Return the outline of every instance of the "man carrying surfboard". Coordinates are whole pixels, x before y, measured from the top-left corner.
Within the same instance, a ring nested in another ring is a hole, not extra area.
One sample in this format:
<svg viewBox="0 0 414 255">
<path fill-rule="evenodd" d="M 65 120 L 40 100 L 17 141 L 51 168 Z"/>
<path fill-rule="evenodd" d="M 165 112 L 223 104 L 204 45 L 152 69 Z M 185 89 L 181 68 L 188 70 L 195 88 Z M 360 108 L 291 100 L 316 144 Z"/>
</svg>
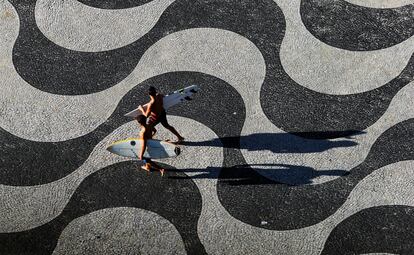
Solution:
<svg viewBox="0 0 414 255">
<path fill-rule="evenodd" d="M 142 145 L 139 154 L 138 159 L 143 161 L 146 164 L 141 168 L 149 172 L 152 168 L 160 171 L 162 177 L 164 175 L 165 169 L 164 169 L 154 162 L 149 158 L 144 157 L 144 155 L 146 148 L 147 144 L 147 140 L 152 138 L 152 133 L 151 128 L 149 128 L 146 122 L 146 117 L 142 115 L 140 115 L 136 118 L 141 127 L 141 129 L 139 135 L 139 139 L 142 139 Z"/>
<path fill-rule="evenodd" d="M 156 132 L 155 126 L 160 123 L 167 129 L 173 133 L 177 138 L 176 144 L 181 143 L 184 139 L 177 131 L 177 130 L 168 123 L 167 119 L 166 112 L 163 106 L 163 101 L 164 95 L 157 92 L 155 87 L 151 86 L 148 91 L 150 97 L 150 101 L 145 111 L 142 108 L 142 111 L 145 117 L 148 118 L 148 126 L 151 131 L 153 137 Z"/>
</svg>

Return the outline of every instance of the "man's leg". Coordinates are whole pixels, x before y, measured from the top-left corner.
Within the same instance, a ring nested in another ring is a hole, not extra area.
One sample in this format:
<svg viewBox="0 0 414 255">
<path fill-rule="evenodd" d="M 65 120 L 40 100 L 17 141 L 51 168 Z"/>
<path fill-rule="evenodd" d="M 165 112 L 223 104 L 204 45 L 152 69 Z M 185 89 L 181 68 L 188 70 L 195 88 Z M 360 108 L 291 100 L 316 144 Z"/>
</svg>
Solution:
<svg viewBox="0 0 414 255">
<path fill-rule="evenodd" d="M 152 136 L 151 136 L 153 139 L 157 131 L 155 127 L 152 127 L 151 130 L 152 135 L 151 133 Z"/>
<path fill-rule="evenodd" d="M 153 138 L 157 132 L 156 128 L 155 127 L 159 122 L 159 120 L 155 120 L 149 119 L 149 121 L 147 123 L 148 127 L 151 131 L 151 137 Z"/>
<path fill-rule="evenodd" d="M 142 169 L 148 172 L 150 172 L 151 168 L 151 165 L 152 161 L 148 158 L 143 158 L 144 165 L 140 167 L 142 168 Z"/>
<path fill-rule="evenodd" d="M 184 140 L 184 137 L 183 137 L 177 132 L 175 128 L 169 125 L 162 125 L 171 132 L 177 137 L 179 143 L 180 142 Z"/>
<path fill-rule="evenodd" d="M 151 161 L 151 166 L 149 166 L 155 169 L 160 171 L 161 176 L 164 176 L 165 169 L 163 168 L 153 161 Z"/>
<path fill-rule="evenodd" d="M 171 132 L 177 137 L 178 141 L 177 141 L 178 143 L 183 141 L 184 139 L 185 138 L 181 136 L 175 128 L 170 125 L 169 124 L 166 117 L 166 115 L 165 113 L 160 116 L 160 121 L 163 126 Z"/>
<path fill-rule="evenodd" d="M 163 176 L 164 176 L 165 169 L 160 166 L 149 158 L 143 158 L 143 162 L 145 163 L 141 168 L 149 173 L 150 172 L 152 168 L 160 171 L 162 177 Z"/>
</svg>

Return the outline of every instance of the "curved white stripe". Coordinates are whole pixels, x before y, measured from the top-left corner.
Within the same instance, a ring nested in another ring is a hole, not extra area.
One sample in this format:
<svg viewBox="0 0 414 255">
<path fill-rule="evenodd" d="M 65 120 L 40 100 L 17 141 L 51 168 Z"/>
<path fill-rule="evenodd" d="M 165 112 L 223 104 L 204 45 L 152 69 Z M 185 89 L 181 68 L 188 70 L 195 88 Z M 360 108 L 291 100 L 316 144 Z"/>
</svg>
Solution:
<svg viewBox="0 0 414 255">
<path fill-rule="evenodd" d="M 2 104 L 0 110 L 0 126 L 12 134 L 27 139 L 37 141 L 61 141 L 81 136 L 90 132 L 107 119 L 116 107 L 120 99 L 132 88 L 137 84 L 151 77 L 171 71 L 197 71 L 211 74 L 226 81 L 235 87 L 243 97 L 247 105 L 249 118 L 255 118 L 262 122 L 266 121 L 258 100 L 258 94 L 265 75 L 265 63 L 261 54 L 255 45 L 242 36 L 229 31 L 207 28 L 185 30 L 166 36 L 148 49 L 132 73 L 122 81 L 113 87 L 101 92 L 82 96 L 63 96 L 46 93 L 34 88 L 26 83 L 17 73 L 12 62 L 12 49 L 18 34 L 19 24 L 17 14 L 12 6 L 7 2 L 1 2 L 2 7 L 10 13 L 6 19 L 0 19 L 0 46 L 5 50 L 0 52 L 0 76 L 4 78 L 0 80 L 0 100 Z"/>
<path fill-rule="evenodd" d="M 174 0 L 155 0 L 143 5 L 131 8 L 114 10 L 101 9 L 92 7 L 81 3 L 75 0 L 56 1 L 54 0 L 40 0 L 36 2 L 35 15 L 36 22 L 39 28 L 46 37 L 53 42 L 65 48 L 78 51 L 95 52 L 115 49 L 129 44 L 137 40 L 148 32 L 157 22 L 164 11 Z"/>
<path fill-rule="evenodd" d="M 183 241 L 179 233 L 171 222 L 156 213 L 138 208 L 119 207 L 99 210 L 75 219 L 63 230 L 53 254 L 68 254 L 68 250 L 72 254 L 177 254 L 186 254 Z"/>
<path fill-rule="evenodd" d="M 105 167 L 115 163 L 130 160 L 108 152 L 106 148 L 114 141 L 137 135 L 138 131 L 137 124 L 133 121 L 122 126 L 104 139 L 96 146 L 84 164 L 71 174 L 59 180 L 46 184 L 35 186 L 28 186 L 18 187 L 14 186 L 0 185 L 0 224 L 0 232 L 16 232 L 30 229 L 45 224 L 60 214 L 77 188 L 86 177 L 95 172 Z M 191 174 L 201 174 L 208 175 L 212 168 L 217 169 L 221 166 L 223 158 L 222 149 L 219 143 L 215 147 L 198 146 L 180 146 L 182 150 L 181 155 L 175 158 L 159 160 L 180 169 L 191 169 Z M 189 140 L 196 142 L 217 139 L 215 133 L 202 124 L 193 120 L 181 117 L 169 116 L 168 120 L 181 134 Z M 174 136 L 162 127 L 158 129 L 157 138 L 170 138 Z"/>
<path fill-rule="evenodd" d="M 242 152 L 247 162 L 253 164 L 271 163 L 303 166 L 322 171 L 327 170 L 348 170 L 362 161 L 368 152 L 372 144 L 381 133 L 393 125 L 412 116 L 413 109 L 412 102 L 408 96 L 412 91 L 412 85 L 408 85 L 398 93 L 392 102 L 386 114 L 376 123 L 366 130 L 366 134 L 356 136 L 352 141 L 357 142 L 358 146 L 334 148 L 320 153 L 285 153 L 264 151 L 263 148 L 270 147 L 262 142 L 267 139 L 252 141 L 251 135 L 264 133 L 277 134 L 272 142 L 272 148 L 277 149 L 277 144 L 283 145 L 280 141 L 281 136 L 285 139 L 296 144 L 300 144 L 313 142 L 315 146 L 319 145 L 319 141 L 305 139 L 290 135 L 271 124 L 264 114 L 260 105 L 260 88 L 263 82 L 265 74 L 265 64 L 264 59 L 255 45 L 243 37 L 232 32 L 215 29 L 191 29 L 172 34 L 155 43 L 143 56 L 135 71 L 125 80 L 113 88 L 101 93 L 80 97 L 66 97 L 70 98 L 89 98 L 81 103 L 77 102 L 70 105 L 77 108 L 86 105 L 91 109 L 86 116 L 94 116 L 97 124 L 101 116 L 109 115 L 111 103 L 114 105 L 125 92 L 135 84 L 146 79 L 163 73 L 177 71 L 196 71 L 210 74 L 224 80 L 236 88 L 243 98 L 246 108 L 246 119 L 241 138 Z M 48 126 L 54 125 L 53 132 L 67 126 L 65 121 L 73 116 L 66 116 L 57 115 L 56 120 L 43 125 Z M 90 126 L 78 122 L 68 124 L 76 130 L 82 129 L 88 131 Z M 321 177 L 313 179 L 313 183 L 319 183 L 338 177 L 323 175 Z M 264 174 L 278 178 L 277 172 L 267 169 Z M 61 141 L 67 137 L 67 132 L 63 132 L 55 134 Z M 22 126 L 16 130 L 29 130 L 24 121 Z M 92 101 L 95 95 L 104 95 L 97 101 Z M 345 139 L 330 140 L 334 144 Z M 332 161 L 331 158 L 344 158 L 340 161 Z M 14 106 L 18 108 L 21 102 L 16 101 Z M 102 103 L 102 107 L 96 107 L 95 103 Z M 81 119 L 87 123 L 88 119 L 84 117 Z M 254 151 L 254 147 L 262 149 Z M 10 123 L 16 125 L 16 120 Z"/>
<path fill-rule="evenodd" d="M 300 0 L 287 1 L 277 0 L 273 0 L 281 7 L 286 19 L 286 32 L 281 47 L 280 56 L 282 65 L 291 78 L 301 85 L 312 90 L 323 93 L 341 95 L 359 93 L 380 87 L 399 75 L 401 71 L 405 68 L 414 51 L 414 36 L 397 45 L 384 49 L 372 51 L 350 51 L 337 48 L 328 45 L 315 38 L 305 27 L 302 22 L 300 14 Z"/>
<path fill-rule="evenodd" d="M 361 255 L 394 255 L 393 253 L 369 253 L 365 254 L 365 253 Z M 398 255 L 396 253 L 395 255 Z"/>
<path fill-rule="evenodd" d="M 343 0 L 350 3 L 361 6 L 372 8 L 395 8 L 410 4 L 414 4 L 414 0 Z"/>
</svg>

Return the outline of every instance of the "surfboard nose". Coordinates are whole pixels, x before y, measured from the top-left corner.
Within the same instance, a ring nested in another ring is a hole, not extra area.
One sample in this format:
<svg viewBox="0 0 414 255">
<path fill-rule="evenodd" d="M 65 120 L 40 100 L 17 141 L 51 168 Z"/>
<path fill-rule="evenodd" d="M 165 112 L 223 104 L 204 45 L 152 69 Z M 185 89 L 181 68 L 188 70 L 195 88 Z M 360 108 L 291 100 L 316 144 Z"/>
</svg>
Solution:
<svg viewBox="0 0 414 255">
<path fill-rule="evenodd" d="M 176 147 L 175 146 L 174 151 L 176 155 L 176 156 L 180 155 L 181 151 L 180 147 Z"/>
</svg>

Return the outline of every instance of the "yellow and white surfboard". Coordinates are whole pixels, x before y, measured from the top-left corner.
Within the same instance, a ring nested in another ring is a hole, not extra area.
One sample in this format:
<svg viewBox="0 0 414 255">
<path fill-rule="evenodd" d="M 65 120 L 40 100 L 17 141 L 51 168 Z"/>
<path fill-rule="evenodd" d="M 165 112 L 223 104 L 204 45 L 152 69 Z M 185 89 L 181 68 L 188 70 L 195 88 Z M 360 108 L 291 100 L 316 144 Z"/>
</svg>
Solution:
<svg viewBox="0 0 414 255">
<path fill-rule="evenodd" d="M 159 159 L 164 158 L 175 157 L 179 155 L 181 151 L 179 147 L 169 142 L 157 140 L 149 139 L 147 142 L 147 146 L 145 151 L 144 156 L 145 157 L 153 159 Z M 134 158 L 138 158 L 141 148 L 143 140 L 135 138 L 129 138 L 131 139 L 122 140 L 115 142 L 108 147 L 107 150 L 115 154 L 126 157 Z"/>
</svg>

